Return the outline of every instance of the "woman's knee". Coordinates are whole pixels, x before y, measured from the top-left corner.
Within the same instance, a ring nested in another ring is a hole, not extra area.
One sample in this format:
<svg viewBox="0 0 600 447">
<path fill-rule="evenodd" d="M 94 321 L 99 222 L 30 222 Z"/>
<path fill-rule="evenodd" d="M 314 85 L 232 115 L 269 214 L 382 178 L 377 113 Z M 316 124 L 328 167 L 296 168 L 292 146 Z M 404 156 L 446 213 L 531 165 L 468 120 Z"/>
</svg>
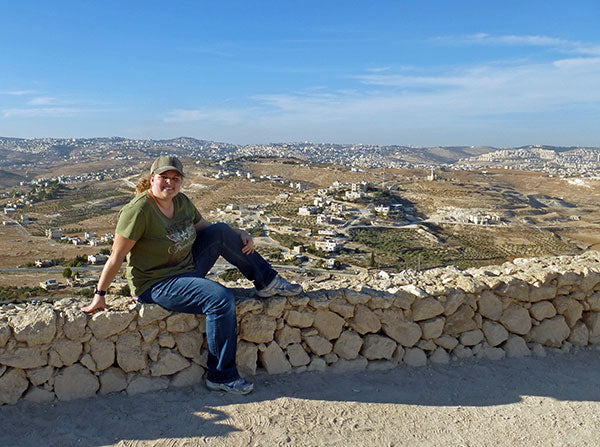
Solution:
<svg viewBox="0 0 600 447">
<path fill-rule="evenodd" d="M 215 293 L 212 300 L 212 305 L 210 311 L 212 313 L 221 315 L 233 312 L 235 313 L 236 308 L 235 303 L 235 297 L 231 291 L 223 286 L 220 286 Z"/>
</svg>

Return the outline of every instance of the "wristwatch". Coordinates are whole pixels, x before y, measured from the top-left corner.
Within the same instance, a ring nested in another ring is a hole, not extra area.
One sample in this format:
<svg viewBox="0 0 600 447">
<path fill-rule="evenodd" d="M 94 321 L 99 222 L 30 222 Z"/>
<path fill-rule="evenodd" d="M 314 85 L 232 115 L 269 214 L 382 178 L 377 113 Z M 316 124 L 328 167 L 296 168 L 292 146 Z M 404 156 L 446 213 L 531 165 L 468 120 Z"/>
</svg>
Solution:
<svg viewBox="0 0 600 447">
<path fill-rule="evenodd" d="M 100 296 L 102 296 L 102 297 L 106 295 L 106 291 L 102 291 L 96 288 L 94 293 Z"/>
</svg>

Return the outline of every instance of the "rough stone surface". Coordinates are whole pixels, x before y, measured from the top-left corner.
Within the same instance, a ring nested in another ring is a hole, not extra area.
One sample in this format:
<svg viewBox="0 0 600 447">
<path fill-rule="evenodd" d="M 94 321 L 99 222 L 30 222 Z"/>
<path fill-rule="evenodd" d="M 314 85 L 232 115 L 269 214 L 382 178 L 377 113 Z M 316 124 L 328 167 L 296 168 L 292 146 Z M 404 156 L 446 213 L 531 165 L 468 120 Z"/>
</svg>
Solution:
<svg viewBox="0 0 600 447">
<path fill-rule="evenodd" d="M 481 315 L 487 319 L 496 321 L 501 317 L 503 308 L 500 298 L 491 291 L 486 290 L 482 292 L 478 304 L 478 310 Z"/>
<path fill-rule="evenodd" d="M 264 351 L 259 352 L 259 359 L 262 365 L 269 374 L 279 374 L 287 372 L 291 370 L 291 366 L 284 353 L 276 342 L 271 342 Z"/>
<path fill-rule="evenodd" d="M 13 335 L 17 341 L 25 342 L 29 346 L 37 346 L 52 342 L 55 336 L 57 319 L 56 314 L 52 307 L 48 305 L 44 305 L 37 308 L 31 309 L 26 312 L 20 313 L 9 318 L 9 322 L 13 331 Z"/>
<path fill-rule="evenodd" d="M 49 403 L 53 402 L 56 396 L 55 396 L 54 392 L 38 387 L 33 387 L 24 395 L 23 400 L 36 403 Z"/>
<path fill-rule="evenodd" d="M 41 367 L 47 365 L 47 353 L 43 352 L 39 347 L 23 347 L 21 348 L 17 348 L 13 351 L 8 351 L 0 355 L 0 364 L 22 369 L 29 369 Z M 60 366 L 62 366 L 61 362 Z"/>
<path fill-rule="evenodd" d="M 482 329 L 485 336 L 486 341 L 490 346 L 494 347 L 499 345 L 508 339 L 508 331 L 500 324 L 494 321 L 489 321 L 487 320 L 483 322 L 483 327 Z"/>
<path fill-rule="evenodd" d="M 589 341 L 589 331 L 587 327 L 582 321 L 576 323 L 574 327 L 571 330 L 570 335 L 567 340 L 575 346 L 582 347 L 588 345 Z"/>
<path fill-rule="evenodd" d="M 141 334 L 137 333 L 126 333 L 118 337 L 116 345 L 117 362 L 123 371 L 128 372 L 138 371 L 144 369 L 147 365 L 146 355 L 141 348 Z"/>
<path fill-rule="evenodd" d="M 198 327 L 199 323 L 198 319 L 194 315 L 190 314 L 176 313 L 171 315 L 166 318 L 167 331 L 172 333 L 181 332 L 188 332 Z"/>
<path fill-rule="evenodd" d="M 541 321 L 545 319 L 554 317 L 556 314 L 556 310 L 552 303 L 548 301 L 542 301 L 533 304 L 529 310 L 530 313 L 533 318 L 539 321 Z"/>
<path fill-rule="evenodd" d="M 49 380 L 53 376 L 54 372 L 54 368 L 51 366 L 45 366 L 40 368 L 25 370 L 26 374 L 29 380 L 33 386 L 38 386 L 43 384 Z"/>
<path fill-rule="evenodd" d="M 95 337 L 98 339 L 108 338 L 112 336 L 120 333 L 126 329 L 136 316 L 135 312 L 125 311 L 102 311 L 92 315 L 88 322 L 88 326 L 92 331 Z"/>
<path fill-rule="evenodd" d="M 67 366 L 74 364 L 79 358 L 83 350 L 83 347 L 81 343 L 73 340 L 65 339 L 60 339 L 55 342 L 53 346 L 60 358 L 63 364 Z"/>
<path fill-rule="evenodd" d="M 317 335 L 312 336 L 304 337 L 304 340 L 312 352 L 317 355 L 320 356 L 326 355 L 332 351 L 333 345 L 326 339 Z"/>
<path fill-rule="evenodd" d="M 70 308 L 65 310 L 63 327 L 62 328 L 64 333 L 66 337 L 72 340 L 80 340 L 84 335 L 87 322 L 87 316 L 81 310 L 77 309 Z"/>
<path fill-rule="evenodd" d="M 94 338 L 90 342 L 90 353 L 95 363 L 96 367 L 98 371 L 102 371 L 108 368 L 114 364 L 115 358 L 115 344 L 111 340 L 105 339 L 98 340 Z"/>
<path fill-rule="evenodd" d="M 512 335 L 504 344 L 503 349 L 505 350 L 507 357 L 519 358 L 522 357 L 530 356 L 531 352 L 527 345 L 526 341 L 520 336 Z"/>
<path fill-rule="evenodd" d="M 379 319 L 376 314 L 367 307 L 363 305 L 357 305 L 356 308 L 355 313 L 353 318 L 349 320 L 349 326 L 353 328 L 357 332 L 361 334 L 372 333 L 378 332 L 381 328 L 381 323 Z"/>
<path fill-rule="evenodd" d="M 409 366 L 416 367 L 425 366 L 427 363 L 427 357 L 424 351 L 418 348 L 407 348 L 404 355 L 403 362 Z"/>
<path fill-rule="evenodd" d="M 475 329 L 470 331 L 464 332 L 460 335 L 460 343 L 465 346 L 473 346 L 479 343 L 483 340 L 484 336 L 483 332 L 479 329 Z"/>
<path fill-rule="evenodd" d="M 336 299 L 331 301 L 329 305 L 329 309 L 345 318 L 351 318 L 354 314 L 354 305 L 350 304 L 344 299 Z"/>
<path fill-rule="evenodd" d="M 77 399 L 88 398 L 94 396 L 99 388 L 99 382 L 97 377 L 84 367 L 76 364 L 66 367 L 56 376 L 54 384 L 54 391 L 58 399 L 62 401 L 68 401 Z"/>
<path fill-rule="evenodd" d="M 431 363 L 438 364 L 448 364 L 450 360 L 450 357 L 446 350 L 441 347 L 439 347 L 430 355 L 429 359 Z"/>
<path fill-rule="evenodd" d="M 361 351 L 361 355 L 368 360 L 387 359 L 391 359 L 397 345 L 396 342 L 389 338 L 381 335 L 370 334 L 365 336 L 363 345 Z"/>
<path fill-rule="evenodd" d="M 172 312 L 157 305 L 149 304 L 145 304 L 141 306 L 139 311 L 138 322 L 140 326 L 145 326 L 158 321 L 163 320 L 172 314 Z"/>
<path fill-rule="evenodd" d="M 358 357 L 358 358 L 351 360 L 340 359 L 332 366 L 332 370 L 339 373 L 349 371 L 361 371 L 366 369 L 368 364 L 368 360 L 362 357 Z"/>
<path fill-rule="evenodd" d="M 247 314 L 244 315 L 240 324 L 240 338 L 246 341 L 257 343 L 269 343 L 273 340 L 275 331 L 277 324 L 275 318 L 260 314 Z"/>
<path fill-rule="evenodd" d="M 333 352 L 340 357 L 347 360 L 351 360 L 358 357 L 361 348 L 363 343 L 363 339 L 356 332 L 349 330 L 345 330 L 340 336 L 335 343 L 333 350 Z"/>
<path fill-rule="evenodd" d="M 557 297 L 554 301 L 553 299 L 553 304 L 559 314 L 563 315 L 567 324 L 570 328 L 574 326 L 581 318 L 583 313 L 583 305 L 579 302 L 571 297 L 567 296 Z"/>
<path fill-rule="evenodd" d="M 128 384 L 126 390 L 129 395 L 133 395 L 150 392 L 157 391 L 165 389 L 169 386 L 169 379 L 165 377 L 159 377 L 137 376 Z"/>
<path fill-rule="evenodd" d="M 0 377 L 0 404 L 8 404 L 12 405 L 16 404 L 29 385 L 29 382 L 23 370 L 15 368 L 11 368 Z"/>
<path fill-rule="evenodd" d="M 302 311 L 292 310 L 287 313 L 285 318 L 287 322 L 290 326 L 301 328 L 306 328 L 311 327 L 314 321 L 314 313 L 309 311 Z"/>
<path fill-rule="evenodd" d="M 329 340 L 336 339 L 339 337 L 345 324 L 345 320 L 335 313 L 327 310 L 318 310 L 315 315 L 314 322 L 314 327 L 318 330 L 320 335 Z"/>
<path fill-rule="evenodd" d="M 568 338 L 570 331 L 565 319 L 561 314 L 551 319 L 547 319 L 541 322 L 539 326 L 534 327 L 529 334 L 528 339 L 532 341 L 546 346 L 555 347 L 560 347 L 564 341 Z"/>
<path fill-rule="evenodd" d="M 295 343 L 288 346 L 286 349 L 287 356 L 292 367 L 296 367 L 310 364 L 310 358 L 304 349 L 300 344 Z"/>
<path fill-rule="evenodd" d="M 157 361 L 150 366 L 151 376 L 162 376 L 174 374 L 186 368 L 190 365 L 189 361 L 175 352 L 168 349 L 161 349 Z"/>
<path fill-rule="evenodd" d="M 523 307 L 516 305 L 511 305 L 506 309 L 505 309 L 500 319 L 500 321 L 507 330 L 516 334 L 523 335 L 527 334 L 531 330 L 532 322 L 528 310 Z"/>
<path fill-rule="evenodd" d="M 414 346 L 419 340 L 422 334 L 421 327 L 416 323 L 409 321 L 398 321 L 395 325 L 387 324 L 383 324 L 383 332 L 395 341 L 403 346 L 408 347 Z"/>
<path fill-rule="evenodd" d="M 241 340 L 238 344 L 236 355 L 236 363 L 239 371 L 244 374 L 249 375 L 255 375 L 256 373 L 258 354 L 258 348 L 255 344 L 242 341 Z"/>
<path fill-rule="evenodd" d="M 422 338 L 427 340 L 439 338 L 442 334 L 445 323 L 445 317 L 439 317 L 419 323 L 422 331 Z"/>
<path fill-rule="evenodd" d="M 204 374 L 204 370 L 201 366 L 191 362 L 190 366 L 182 370 L 173 376 L 170 383 L 170 386 L 177 387 L 185 387 L 194 385 L 202 382 L 202 379 Z"/>
<path fill-rule="evenodd" d="M 440 337 L 433 341 L 437 344 L 437 345 L 448 350 L 453 350 L 457 346 L 459 342 L 457 338 L 444 335 Z"/>
<path fill-rule="evenodd" d="M 413 321 L 418 321 L 427 320 L 435 317 L 442 314 L 444 311 L 442 304 L 436 299 L 432 297 L 427 297 L 425 298 L 416 300 L 412 306 L 412 317 Z"/>
<path fill-rule="evenodd" d="M 201 348 L 203 341 L 203 335 L 198 329 L 192 330 L 194 331 L 183 333 L 176 333 L 174 336 L 175 342 L 177 349 L 181 355 L 187 358 L 194 358 L 199 356 Z"/>
<path fill-rule="evenodd" d="M 462 304 L 455 313 L 447 317 L 444 329 L 444 333 L 451 336 L 458 335 L 463 332 L 469 331 L 477 328 L 477 324 L 473 318 L 475 314 L 473 309 L 467 304 Z"/>
<path fill-rule="evenodd" d="M 300 329 L 295 327 L 291 327 L 286 325 L 281 329 L 277 330 L 275 334 L 275 339 L 282 349 L 293 343 L 300 343 L 301 339 L 301 333 Z"/>
<path fill-rule="evenodd" d="M 119 392 L 125 390 L 127 386 L 127 378 L 125 373 L 119 368 L 112 367 L 107 369 L 101 374 L 99 378 L 100 382 L 100 387 L 99 394 L 107 394 L 115 392 Z"/>
</svg>

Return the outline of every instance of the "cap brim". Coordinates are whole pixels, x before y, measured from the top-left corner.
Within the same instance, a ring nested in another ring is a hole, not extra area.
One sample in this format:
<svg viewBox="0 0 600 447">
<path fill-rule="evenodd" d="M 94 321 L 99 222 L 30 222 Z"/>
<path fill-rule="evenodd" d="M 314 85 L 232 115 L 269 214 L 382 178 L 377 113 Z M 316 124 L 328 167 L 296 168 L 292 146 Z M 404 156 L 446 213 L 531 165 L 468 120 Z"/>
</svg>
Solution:
<svg viewBox="0 0 600 447">
<path fill-rule="evenodd" d="M 184 178 L 185 176 L 185 174 L 179 169 L 173 166 L 163 166 L 165 167 L 158 168 L 152 172 L 155 174 L 159 174 L 159 175 L 170 170 L 174 170 L 181 174 Z"/>
</svg>

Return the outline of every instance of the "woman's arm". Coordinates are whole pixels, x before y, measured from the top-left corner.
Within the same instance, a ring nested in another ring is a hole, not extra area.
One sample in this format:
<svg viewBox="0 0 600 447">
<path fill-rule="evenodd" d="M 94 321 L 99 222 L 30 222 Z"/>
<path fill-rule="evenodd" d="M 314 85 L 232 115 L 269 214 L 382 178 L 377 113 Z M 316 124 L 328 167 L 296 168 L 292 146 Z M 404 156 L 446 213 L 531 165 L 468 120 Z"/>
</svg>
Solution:
<svg viewBox="0 0 600 447">
<path fill-rule="evenodd" d="M 114 279 L 120 268 L 125 257 L 133 247 L 135 245 L 136 241 L 128 239 L 116 234 L 112 247 L 111 253 L 101 273 L 97 286 L 97 290 L 106 291 Z M 106 307 L 105 297 L 95 294 L 91 303 L 80 310 L 86 313 L 92 313 L 98 310 L 105 309 Z"/>
</svg>

